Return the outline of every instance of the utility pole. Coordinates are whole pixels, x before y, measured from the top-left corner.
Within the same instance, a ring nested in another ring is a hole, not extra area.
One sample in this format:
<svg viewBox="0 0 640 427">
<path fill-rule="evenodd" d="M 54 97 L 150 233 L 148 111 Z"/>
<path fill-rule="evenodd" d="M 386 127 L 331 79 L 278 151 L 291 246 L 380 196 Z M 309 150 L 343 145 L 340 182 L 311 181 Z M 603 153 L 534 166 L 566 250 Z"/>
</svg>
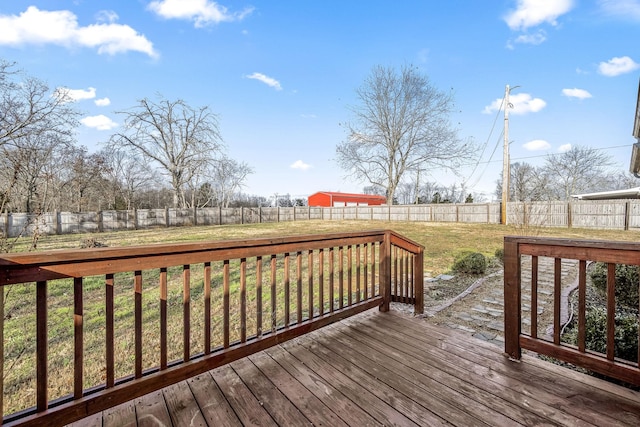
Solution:
<svg viewBox="0 0 640 427">
<path fill-rule="evenodd" d="M 509 198 L 510 176 L 509 146 L 508 125 L 509 97 L 510 90 L 509 85 L 506 85 L 504 101 L 504 133 L 503 160 L 502 198 L 501 209 L 501 224 L 507 224 L 507 203 Z"/>
</svg>

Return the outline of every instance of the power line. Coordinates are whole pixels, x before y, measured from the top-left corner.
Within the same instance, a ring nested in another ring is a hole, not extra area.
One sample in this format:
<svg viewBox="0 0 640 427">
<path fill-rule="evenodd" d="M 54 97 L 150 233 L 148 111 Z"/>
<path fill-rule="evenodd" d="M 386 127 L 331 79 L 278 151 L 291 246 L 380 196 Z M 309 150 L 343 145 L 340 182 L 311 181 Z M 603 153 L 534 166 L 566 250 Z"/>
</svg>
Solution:
<svg viewBox="0 0 640 427">
<path fill-rule="evenodd" d="M 504 104 L 505 98 L 503 97 L 501 104 L 497 111 L 489 134 L 483 146 L 482 151 L 472 171 L 469 175 L 467 179 L 462 182 L 468 182 L 476 171 L 479 164 L 483 156 L 490 139 L 492 135 L 500 113 Z M 496 149 L 495 147 L 494 150 L 490 158 L 491 160 Z M 482 173 L 479 178 L 476 180 L 476 184 L 483 175 Z M 472 187 L 476 185 L 474 184 Z"/>
</svg>

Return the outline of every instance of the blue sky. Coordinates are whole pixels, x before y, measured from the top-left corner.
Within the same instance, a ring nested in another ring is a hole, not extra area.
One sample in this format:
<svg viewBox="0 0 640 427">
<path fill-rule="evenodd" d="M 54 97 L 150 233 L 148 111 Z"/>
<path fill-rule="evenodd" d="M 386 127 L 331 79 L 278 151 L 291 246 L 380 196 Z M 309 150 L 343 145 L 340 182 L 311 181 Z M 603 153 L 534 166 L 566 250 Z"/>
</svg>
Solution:
<svg viewBox="0 0 640 427">
<path fill-rule="evenodd" d="M 359 192 L 365 184 L 346 178 L 335 162 L 335 147 L 346 135 L 340 123 L 350 119 L 349 106 L 356 104 L 355 92 L 375 65 L 398 67 L 413 63 L 441 90 L 454 90 L 457 112 L 450 118 L 463 138 L 472 138 L 479 145 L 479 165 L 470 164 L 456 175 L 446 170 L 430 170 L 428 180 L 446 184 L 466 182 L 468 189 L 491 199 L 502 165 L 502 113 L 496 111 L 508 83 L 511 87 L 510 134 L 512 162 L 519 160 L 541 165 L 544 158 L 576 145 L 602 149 L 612 156 L 622 171 L 628 169 L 640 68 L 640 0 L 491 0 L 340 1 L 258 0 L 213 2 L 208 0 L 32 1 L 0 1 L 0 58 L 17 62 L 24 71 L 52 85 L 71 89 L 84 116 L 77 133 L 78 142 L 95 151 L 122 124 L 123 118 L 114 113 L 136 105 L 136 100 L 161 94 L 170 99 L 182 98 L 194 107 L 207 105 L 218 115 L 221 132 L 231 157 L 249 164 L 256 172 L 247 180 L 246 193 L 270 196 L 276 193 L 302 197 L 321 190 Z"/>
</svg>

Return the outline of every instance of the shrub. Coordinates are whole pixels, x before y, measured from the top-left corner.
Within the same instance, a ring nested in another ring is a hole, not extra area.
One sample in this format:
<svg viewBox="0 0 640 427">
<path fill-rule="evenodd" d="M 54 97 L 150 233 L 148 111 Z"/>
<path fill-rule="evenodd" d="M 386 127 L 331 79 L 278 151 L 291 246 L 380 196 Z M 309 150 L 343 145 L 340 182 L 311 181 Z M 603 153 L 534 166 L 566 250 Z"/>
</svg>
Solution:
<svg viewBox="0 0 640 427">
<path fill-rule="evenodd" d="M 487 266 L 487 261 L 486 257 L 482 254 L 477 252 L 472 252 L 463 254 L 457 257 L 453 265 L 452 270 L 457 272 L 469 274 L 484 274 L 486 270 Z"/>
<path fill-rule="evenodd" d="M 621 305 L 634 310 L 638 310 L 638 300 L 639 296 L 638 289 L 639 277 L 638 266 L 618 264 L 615 269 L 615 278 L 616 288 L 615 290 L 616 302 Z M 593 265 L 590 274 L 593 285 L 601 292 L 606 293 L 607 281 L 607 264 L 599 262 Z"/>
<path fill-rule="evenodd" d="M 638 350 L 638 321 L 636 316 L 630 313 L 618 312 L 615 317 L 615 357 L 621 358 L 633 362 L 637 362 Z M 587 311 L 585 322 L 586 326 L 585 337 L 585 345 L 587 349 L 601 353 L 606 355 L 606 325 L 607 321 L 606 310 L 601 308 L 593 308 Z M 568 334 L 566 338 L 569 343 L 577 345 L 577 324 Z"/>
<path fill-rule="evenodd" d="M 504 263 L 504 249 L 505 248 L 501 247 L 497 249 L 496 250 L 494 254 L 495 258 L 499 260 L 503 265 Z"/>
</svg>

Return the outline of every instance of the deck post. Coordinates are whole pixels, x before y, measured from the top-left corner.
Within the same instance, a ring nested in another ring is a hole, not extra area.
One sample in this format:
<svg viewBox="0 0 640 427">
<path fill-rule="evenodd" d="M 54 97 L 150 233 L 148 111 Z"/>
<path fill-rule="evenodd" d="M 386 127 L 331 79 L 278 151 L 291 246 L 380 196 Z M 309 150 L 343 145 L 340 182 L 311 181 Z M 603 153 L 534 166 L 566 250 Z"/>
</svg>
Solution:
<svg viewBox="0 0 640 427">
<path fill-rule="evenodd" d="M 415 297 L 414 315 L 420 314 L 424 314 L 424 252 L 422 248 L 420 248 L 419 252 L 415 255 L 414 260 L 414 265 L 413 269 L 414 275 L 414 299 Z"/>
<path fill-rule="evenodd" d="M 379 309 L 382 312 L 388 312 L 390 307 L 391 295 L 391 231 L 385 231 L 384 235 L 384 239 L 380 246 L 380 284 L 381 294 L 383 297 L 383 302 Z"/>
<path fill-rule="evenodd" d="M 521 270 L 519 247 L 516 237 L 504 237 L 504 307 L 505 351 L 506 355 L 513 359 L 518 360 L 521 358 L 521 349 L 519 341 L 521 330 L 521 282 L 520 284 Z"/>
</svg>

